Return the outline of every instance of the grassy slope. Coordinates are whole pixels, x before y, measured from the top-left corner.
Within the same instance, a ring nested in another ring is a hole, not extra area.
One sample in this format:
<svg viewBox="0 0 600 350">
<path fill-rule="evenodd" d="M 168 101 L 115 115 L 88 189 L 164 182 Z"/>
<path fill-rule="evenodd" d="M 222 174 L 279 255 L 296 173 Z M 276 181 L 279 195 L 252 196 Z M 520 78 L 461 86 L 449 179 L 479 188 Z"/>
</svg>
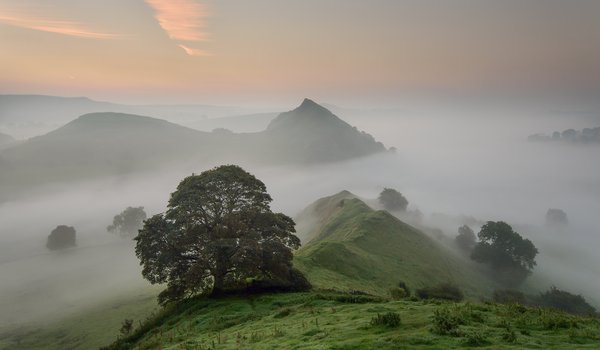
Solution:
<svg viewBox="0 0 600 350">
<path fill-rule="evenodd" d="M 329 293 L 311 293 L 266 295 L 250 298 L 235 297 L 217 300 L 197 299 L 181 304 L 178 309 L 165 310 L 158 326 L 147 331 L 138 333 L 127 342 L 112 345 L 114 349 L 413 349 L 450 349 L 463 347 L 475 339 L 488 349 L 597 349 L 600 338 L 600 320 L 577 318 L 556 312 L 501 305 L 473 304 L 455 304 L 440 302 L 406 301 L 381 301 L 373 300 L 362 303 L 349 303 L 348 295 Z M 436 335 L 432 329 L 434 311 L 446 309 L 463 321 L 455 335 Z M 371 318 L 388 312 L 398 312 L 403 322 L 396 328 L 371 325 Z M 507 328 L 511 329 L 516 337 L 515 343 L 505 339 Z"/>
<path fill-rule="evenodd" d="M 401 280 L 405 281 L 410 287 L 415 288 L 447 282 L 452 282 L 460 286 L 470 296 L 474 298 L 487 295 L 497 286 L 472 264 L 442 246 L 418 230 L 404 223 L 385 211 L 375 211 L 347 191 L 336 195 L 319 200 L 312 207 L 321 215 L 313 219 L 313 229 L 307 229 L 310 242 L 300 249 L 295 258 L 295 265 L 306 274 L 314 285 L 321 288 L 355 289 L 385 296 L 389 288 Z"/>
<path fill-rule="evenodd" d="M 3 329 L 0 333 L 0 349 L 15 350 L 54 349 L 58 350 L 75 349 L 97 349 L 112 342 L 119 333 L 119 330 L 124 319 L 133 319 L 136 324 L 146 319 L 157 306 L 156 299 L 158 288 L 154 287 L 148 287 L 142 290 L 136 290 L 129 293 L 90 307 L 86 310 L 79 310 L 76 314 L 63 318 L 50 321 L 24 325 L 11 329 Z"/>
</svg>

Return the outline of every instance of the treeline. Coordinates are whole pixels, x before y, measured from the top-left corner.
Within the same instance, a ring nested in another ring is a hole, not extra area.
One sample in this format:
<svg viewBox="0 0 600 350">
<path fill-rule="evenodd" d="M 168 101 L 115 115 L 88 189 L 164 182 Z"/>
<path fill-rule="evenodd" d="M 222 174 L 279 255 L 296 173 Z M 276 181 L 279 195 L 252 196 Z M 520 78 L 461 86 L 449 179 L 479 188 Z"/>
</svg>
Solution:
<svg viewBox="0 0 600 350">
<path fill-rule="evenodd" d="M 594 143 L 600 143 L 600 126 L 595 128 L 585 128 L 581 130 L 569 129 L 565 130 L 561 132 L 557 131 L 553 132 L 552 135 L 542 134 L 538 134 L 530 135 L 528 138 L 529 141 L 543 142 L 554 141 L 562 141 L 567 142 L 587 144 Z"/>
</svg>

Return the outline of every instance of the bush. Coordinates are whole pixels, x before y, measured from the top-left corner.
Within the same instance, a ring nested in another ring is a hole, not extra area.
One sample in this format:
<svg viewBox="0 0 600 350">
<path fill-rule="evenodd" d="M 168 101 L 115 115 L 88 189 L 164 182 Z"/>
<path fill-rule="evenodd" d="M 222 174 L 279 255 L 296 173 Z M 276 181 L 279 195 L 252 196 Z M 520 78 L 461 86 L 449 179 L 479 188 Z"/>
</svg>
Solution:
<svg viewBox="0 0 600 350">
<path fill-rule="evenodd" d="M 398 287 L 404 290 L 406 294 L 407 297 L 410 297 L 412 292 L 411 293 L 411 289 L 408 286 L 404 281 L 399 281 L 398 283 Z"/>
<path fill-rule="evenodd" d="M 397 288 L 390 288 L 389 292 L 392 299 L 395 300 L 399 300 L 408 297 L 408 296 L 406 292 L 403 288 L 399 288 L 395 287 Z"/>
<path fill-rule="evenodd" d="M 490 344 L 490 341 L 486 338 L 484 334 L 475 330 L 469 332 L 465 334 L 465 337 L 463 341 L 463 344 L 469 346 L 482 346 Z"/>
<path fill-rule="evenodd" d="M 507 289 L 505 290 L 495 290 L 493 294 L 493 300 L 498 303 L 505 304 L 519 304 L 524 305 L 526 302 L 526 298 L 525 294 L 519 291 Z"/>
<path fill-rule="evenodd" d="M 376 326 L 383 326 L 393 328 L 399 327 L 401 323 L 401 318 L 399 314 L 394 312 L 388 312 L 384 314 L 379 314 L 371 319 L 371 325 Z"/>
<path fill-rule="evenodd" d="M 63 249 L 76 246 L 76 232 L 74 228 L 69 226 L 61 225 L 55 228 L 50 234 L 47 239 L 46 247 L 51 250 L 56 250 Z"/>
<path fill-rule="evenodd" d="M 427 287 L 420 289 L 416 291 L 417 296 L 422 299 L 436 299 L 449 300 L 459 302 L 464 299 L 464 295 L 461 290 L 457 287 L 449 283 L 445 283 L 437 286 L 431 287 Z"/>
<path fill-rule="evenodd" d="M 459 336 L 459 326 L 465 323 L 464 319 L 459 313 L 455 311 L 451 311 L 447 308 L 439 309 L 434 311 L 433 320 L 432 332 L 439 335 L 448 335 Z"/>
</svg>

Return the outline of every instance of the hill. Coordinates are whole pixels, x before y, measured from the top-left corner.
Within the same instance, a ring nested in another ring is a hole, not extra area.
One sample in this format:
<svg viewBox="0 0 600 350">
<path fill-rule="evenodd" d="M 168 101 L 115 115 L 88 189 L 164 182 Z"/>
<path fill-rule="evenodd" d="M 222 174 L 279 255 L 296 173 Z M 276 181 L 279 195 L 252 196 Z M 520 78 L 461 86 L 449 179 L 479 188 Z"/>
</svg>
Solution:
<svg viewBox="0 0 600 350">
<path fill-rule="evenodd" d="M 169 307 L 134 330 L 128 337 L 122 338 L 105 349 L 110 350 L 141 349 L 456 349 L 468 347 L 482 347 L 488 349 L 521 349 L 525 348 L 548 349 L 597 349 L 600 326 L 597 319 L 570 316 L 556 311 L 532 309 L 516 305 L 453 303 L 438 301 L 388 301 L 366 296 L 359 296 L 329 292 L 314 293 L 263 295 L 250 298 L 232 297 L 217 300 L 196 298 Z M 399 317 L 399 325 L 389 321 L 395 315 Z"/>
<path fill-rule="evenodd" d="M 3 151 L 0 156 L 7 165 L 0 173 L 0 183 L 7 186 L 27 187 L 56 182 L 65 182 L 73 180 L 94 178 L 108 175 L 123 174 L 146 169 L 155 169 L 168 164 L 189 159 L 194 150 L 210 142 L 211 134 L 190 129 L 158 119 L 134 115 L 115 113 L 94 113 L 84 115 L 60 128 L 45 135 L 33 138 Z"/>
<path fill-rule="evenodd" d="M 354 289 L 385 296 L 389 288 L 404 280 L 412 289 L 449 282 L 458 285 L 468 295 L 474 298 L 490 294 L 496 286 L 477 266 L 447 249 L 417 229 L 401 221 L 386 211 L 375 211 L 351 193 L 344 191 L 333 196 L 320 199 L 304 211 L 298 221 L 303 223 L 311 212 L 318 214 L 312 218 L 313 226 L 302 224 L 303 233 L 309 241 L 296 254 L 294 264 L 308 276 L 311 282 L 318 287 L 342 290 Z"/>
<path fill-rule="evenodd" d="M 357 131 L 322 107 L 306 99 L 301 106 L 293 111 L 280 114 L 265 131 L 250 133 L 235 133 L 220 129 L 210 133 L 187 128 L 162 120 L 138 115 L 107 112 L 86 114 L 52 132 L 33 138 L 0 152 L 0 181 L 3 195 L 7 196 L 10 190 L 17 194 L 22 190 L 53 182 L 65 182 L 158 169 L 175 164 L 211 164 L 217 162 L 250 162 L 272 164 L 299 164 L 341 161 L 383 151 L 384 147 L 370 136 Z"/>
<path fill-rule="evenodd" d="M 359 131 L 333 114 L 327 109 L 309 99 L 305 99 L 299 107 L 291 111 L 282 113 L 269 124 L 263 135 L 269 138 L 271 143 L 283 147 L 278 150 L 287 157 L 303 162 L 328 161 L 336 161 L 365 156 L 376 153 L 385 151 L 385 147 L 370 135 L 364 132 Z"/>
</svg>

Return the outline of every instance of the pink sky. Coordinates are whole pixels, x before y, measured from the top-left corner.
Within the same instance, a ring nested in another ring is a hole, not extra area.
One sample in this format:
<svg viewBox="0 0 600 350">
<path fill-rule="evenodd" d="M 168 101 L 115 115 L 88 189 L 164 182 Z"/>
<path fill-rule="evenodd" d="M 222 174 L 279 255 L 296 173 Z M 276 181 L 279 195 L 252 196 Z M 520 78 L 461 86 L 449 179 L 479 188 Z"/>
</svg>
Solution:
<svg viewBox="0 0 600 350">
<path fill-rule="evenodd" d="M 240 1 L 230 0 L 116 0 L 94 1 L 58 0 L 0 0 L 0 41 L 3 45 L 0 60 L 0 93 L 30 93 L 60 95 L 80 95 L 123 102 L 184 102 L 213 103 L 254 101 L 261 104 L 284 100 L 291 101 L 306 96 L 335 101 L 380 100 L 392 103 L 396 96 L 433 93 L 479 94 L 484 93 L 543 93 L 547 91 L 594 95 L 600 91 L 600 2 L 589 0 L 558 1 L 546 0 L 487 2 L 472 0 L 441 1 L 437 0 L 381 0 L 354 2 L 342 0 L 315 0 L 293 1 L 267 0 Z"/>
</svg>

